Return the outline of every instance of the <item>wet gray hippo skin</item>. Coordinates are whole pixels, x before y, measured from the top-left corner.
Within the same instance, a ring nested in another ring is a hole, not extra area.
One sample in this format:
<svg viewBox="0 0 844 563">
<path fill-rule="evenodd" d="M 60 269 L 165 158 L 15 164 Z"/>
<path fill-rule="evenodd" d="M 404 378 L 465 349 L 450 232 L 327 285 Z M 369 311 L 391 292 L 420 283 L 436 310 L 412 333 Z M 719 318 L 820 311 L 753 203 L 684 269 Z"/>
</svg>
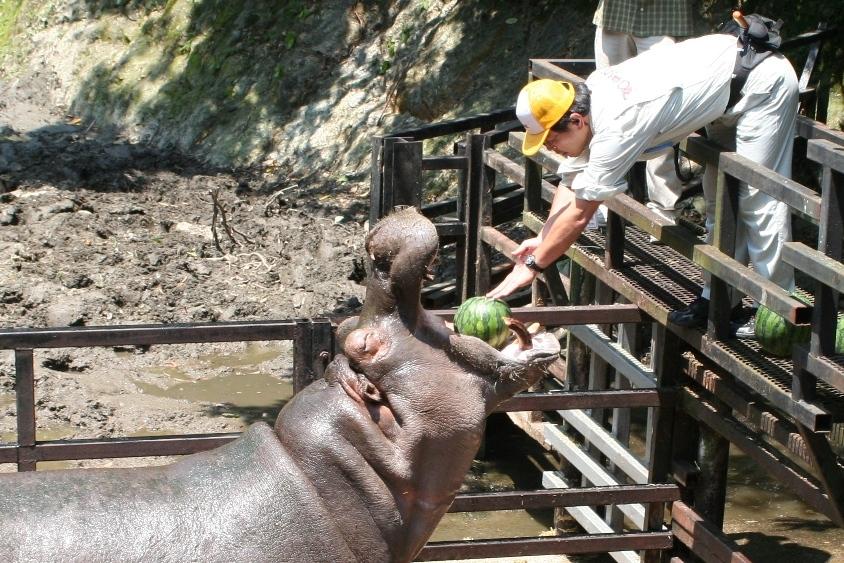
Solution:
<svg viewBox="0 0 844 563">
<path fill-rule="evenodd" d="M 521 351 L 514 345 L 500 353 L 476 338 L 455 335 L 441 320 L 425 311 L 418 302 L 423 278 L 436 255 L 438 245 L 434 225 L 411 208 L 386 217 L 368 236 L 366 246 L 370 259 L 366 300 L 360 316 L 344 322 L 337 330 L 343 352 L 328 365 L 325 376 L 295 396 L 280 412 L 274 430 L 261 422 L 250 427 L 238 440 L 215 450 L 188 456 L 169 466 L 155 468 L 83 470 L 0 475 L 0 556 L 7 561 L 175 561 L 410 562 L 427 540 L 456 494 L 480 442 L 485 417 L 502 401 L 536 381 L 559 352 L 559 343 L 549 335 L 536 336 L 533 349 Z"/>
</svg>

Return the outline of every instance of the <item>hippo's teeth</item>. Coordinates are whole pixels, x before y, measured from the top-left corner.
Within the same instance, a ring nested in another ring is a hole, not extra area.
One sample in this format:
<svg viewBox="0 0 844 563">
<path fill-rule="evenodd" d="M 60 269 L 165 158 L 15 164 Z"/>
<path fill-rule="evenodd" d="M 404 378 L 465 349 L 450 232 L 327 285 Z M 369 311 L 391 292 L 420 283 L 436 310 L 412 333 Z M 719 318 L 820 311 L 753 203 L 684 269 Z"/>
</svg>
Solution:
<svg viewBox="0 0 844 563">
<path fill-rule="evenodd" d="M 501 320 L 513 331 L 517 339 L 521 350 L 528 350 L 532 348 L 531 337 L 523 322 L 511 317 L 505 317 Z"/>
</svg>

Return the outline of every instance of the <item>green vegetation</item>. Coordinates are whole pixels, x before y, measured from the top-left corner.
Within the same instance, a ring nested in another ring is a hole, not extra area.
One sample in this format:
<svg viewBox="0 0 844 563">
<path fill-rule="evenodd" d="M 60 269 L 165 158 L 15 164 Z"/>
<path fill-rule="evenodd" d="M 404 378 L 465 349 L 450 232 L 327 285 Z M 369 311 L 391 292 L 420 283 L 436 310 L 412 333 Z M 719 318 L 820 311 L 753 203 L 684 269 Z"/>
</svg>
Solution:
<svg viewBox="0 0 844 563">
<path fill-rule="evenodd" d="M 17 22 L 20 11 L 23 4 L 23 0 L 0 0 L 0 57 L 5 56 L 9 47 L 15 26 Z"/>
</svg>

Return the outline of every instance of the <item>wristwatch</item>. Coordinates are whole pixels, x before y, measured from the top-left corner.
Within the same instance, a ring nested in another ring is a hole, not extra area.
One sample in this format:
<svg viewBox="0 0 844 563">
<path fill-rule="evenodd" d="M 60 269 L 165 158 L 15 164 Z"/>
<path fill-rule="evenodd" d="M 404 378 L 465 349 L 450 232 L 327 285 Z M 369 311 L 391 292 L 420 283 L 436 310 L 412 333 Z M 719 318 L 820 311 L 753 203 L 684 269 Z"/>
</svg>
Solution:
<svg viewBox="0 0 844 563">
<path fill-rule="evenodd" d="M 535 256 L 532 254 L 526 257 L 524 264 L 530 269 L 538 273 L 542 273 L 544 269 L 540 267 L 536 260 Z"/>
</svg>

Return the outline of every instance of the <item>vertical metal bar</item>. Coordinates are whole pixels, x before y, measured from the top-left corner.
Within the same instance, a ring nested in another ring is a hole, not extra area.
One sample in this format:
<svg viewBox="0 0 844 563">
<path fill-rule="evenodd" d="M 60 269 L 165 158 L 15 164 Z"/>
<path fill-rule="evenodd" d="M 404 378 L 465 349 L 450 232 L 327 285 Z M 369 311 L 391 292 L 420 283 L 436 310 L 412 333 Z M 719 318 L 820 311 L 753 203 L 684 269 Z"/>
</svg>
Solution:
<svg viewBox="0 0 844 563">
<path fill-rule="evenodd" d="M 541 191 L 541 184 L 543 172 L 541 165 L 526 157 L 525 162 L 524 210 L 534 212 L 541 212 L 543 203 Z"/>
<path fill-rule="evenodd" d="M 383 138 L 382 154 L 381 195 L 380 207 L 377 211 L 377 218 L 379 219 L 387 215 L 394 208 L 396 167 L 394 149 L 397 144 L 405 142 L 400 138 Z"/>
<path fill-rule="evenodd" d="M 604 390 L 608 389 L 611 373 L 612 371 L 606 361 L 597 354 L 593 354 L 590 362 L 589 385 L 589 390 Z M 596 279 L 596 302 L 600 305 L 607 305 L 613 302 L 614 294 L 613 290 L 606 284 L 601 281 Z M 604 408 L 593 408 L 591 411 L 591 417 L 596 421 L 603 426 L 606 422 L 607 412 Z M 598 326 L 608 337 L 612 338 L 612 325 L 607 324 Z"/>
<path fill-rule="evenodd" d="M 305 320 L 296 320 L 293 342 L 294 348 L 293 377 L 293 388 L 294 394 L 302 390 L 312 381 L 313 339 L 312 327 L 309 321 Z"/>
<path fill-rule="evenodd" d="M 489 255 L 480 239 L 481 226 L 491 223 L 491 201 L 492 183 L 488 168 L 484 163 L 484 152 L 489 142 L 488 136 L 470 133 L 466 138 L 467 164 L 466 223 L 465 275 L 464 293 L 461 297 L 463 300 L 489 288 Z"/>
<path fill-rule="evenodd" d="M 649 483 L 666 483 L 671 470 L 672 451 L 671 450 L 674 419 L 674 405 L 667 399 L 662 401 L 660 406 L 652 409 L 652 427 L 647 430 L 652 436 L 649 452 Z M 652 362 L 657 380 L 657 388 L 663 391 L 675 387 L 678 383 L 677 378 L 681 372 L 680 361 L 680 339 L 661 325 L 654 323 L 654 335 L 652 348 Z M 663 524 L 664 508 L 663 503 L 650 503 L 646 510 L 645 531 L 661 530 Z M 656 563 L 665 559 L 667 554 L 654 550 L 642 552 L 642 562 L 647 563 Z"/>
<path fill-rule="evenodd" d="M 16 393 L 18 461 L 17 466 L 18 471 L 36 471 L 36 465 L 34 451 L 36 440 L 36 429 L 35 412 L 33 351 L 29 349 L 15 350 L 15 366 L 16 374 L 15 387 Z"/>
<path fill-rule="evenodd" d="M 479 204 L 477 225 L 479 234 L 483 226 L 492 226 L 493 194 L 496 179 L 495 170 L 484 164 L 485 151 L 491 147 L 489 135 L 480 135 L 476 137 L 474 150 L 479 152 L 479 159 L 483 166 L 479 171 L 482 175 L 479 184 L 481 191 Z M 490 277 L 492 256 L 491 248 L 481 240 L 480 235 L 476 240 L 475 295 L 483 295 L 490 289 L 491 283 Z"/>
<path fill-rule="evenodd" d="M 467 232 L 461 237 L 459 237 L 455 245 L 455 253 L 456 261 L 455 268 L 456 272 L 455 277 L 455 300 L 461 301 L 468 292 L 468 285 L 466 279 L 466 267 Z M 468 226 L 466 216 L 468 208 L 468 198 L 467 194 L 468 186 L 468 175 L 466 169 L 461 169 L 457 171 L 457 215 L 458 221 Z M 456 155 L 465 155 L 466 152 L 465 143 L 453 143 L 453 153 Z"/>
<path fill-rule="evenodd" d="M 334 335 L 330 320 L 325 318 L 318 318 L 311 321 L 312 339 L 312 381 L 320 379 L 324 376 L 325 369 L 328 363 L 333 357 L 335 353 L 334 346 Z"/>
<path fill-rule="evenodd" d="M 818 250 L 834 260 L 840 261 L 842 257 L 842 236 L 844 236 L 844 199 L 839 192 L 844 186 L 841 173 L 824 165 L 822 180 L 822 191 L 818 246 Z M 835 354 L 835 346 L 839 296 L 838 291 L 816 280 L 815 299 L 812 314 L 812 331 L 810 339 L 810 350 L 813 355 L 827 356 Z M 792 394 L 795 400 L 813 401 L 816 395 L 817 381 L 814 375 L 795 364 L 792 382 Z"/>
<path fill-rule="evenodd" d="M 739 180 L 719 171 L 717 183 L 715 221 L 713 241 L 713 245 L 730 257 L 735 257 L 736 234 L 737 224 Z M 729 338 L 731 330 L 730 321 L 732 307 L 730 289 L 726 282 L 714 276 L 710 276 L 710 304 L 707 333 L 710 338 L 720 340 Z"/>
<path fill-rule="evenodd" d="M 726 487 L 730 442 L 705 425 L 701 424 L 697 460 L 700 471 L 694 497 L 694 509 L 720 530 L 723 528 L 724 511 L 726 495 Z"/>
<path fill-rule="evenodd" d="M 590 353 L 588 347 L 570 334 L 567 339 L 566 370 L 566 382 L 568 390 L 584 390 L 588 388 L 589 359 Z M 573 305 L 587 305 L 592 303 L 594 297 L 595 277 L 580 266 L 572 261 L 571 266 L 571 293 Z"/>
<path fill-rule="evenodd" d="M 384 138 L 379 136 L 372 136 L 372 143 L 371 167 L 370 182 L 370 196 L 369 227 L 372 228 L 382 216 L 383 184 L 384 168 L 383 170 L 384 142 Z"/>
<path fill-rule="evenodd" d="M 834 260 L 840 261 L 842 257 L 842 237 L 844 237 L 844 198 L 840 192 L 844 187 L 842 173 L 825 166 L 823 170 L 818 250 Z M 812 334 L 810 348 L 814 355 L 834 355 L 838 307 L 838 292 L 832 288 L 817 282 L 813 312 Z"/>
<path fill-rule="evenodd" d="M 623 218 L 610 210 L 607 220 L 607 234 L 605 242 L 605 266 L 608 270 L 619 269 L 623 266 L 625 227 Z"/>
<path fill-rule="evenodd" d="M 406 142 L 397 142 L 393 147 L 393 189 L 392 206 L 412 206 L 421 209 L 422 197 L 422 141 Z M 393 208 L 384 211 L 388 214 Z"/>
<path fill-rule="evenodd" d="M 611 411 L 612 417 L 612 433 L 621 445 L 629 449 L 630 439 L 631 408 L 615 408 Z M 617 341 L 625 349 L 637 357 L 639 347 L 638 324 L 618 324 L 617 329 Z M 617 506 L 608 507 L 611 518 L 608 522 L 613 528 L 618 530 L 622 529 L 624 515 Z M 631 386 L 627 378 L 616 372 L 615 377 L 615 389 L 630 389 Z M 620 480 L 619 482 L 624 482 L 624 471 L 615 468 L 614 464 L 610 464 L 610 468 Z M 627 303 L 626 299 L 619 297 L 616 302 Z"/>
<path fill-rule="evenodd" d="M 522 207 L 523 211 L 542 212 L 542 166 L 529 158 L 525 158 L 525 180 L 524 203 Z M 531 303 L 534 305 L 539 305 L 545 300 L 540 291 L 539 283 L 535 279 L 531 287 Z M 553 282 L 550 282 L 549 289 L 552 294 L 552 303 L 557 304 L 554 296 L 559 297 L 559 289 L 554 287 Z M 530 68 L 531 63 L 528 61 L 528 82 L 535 80 Z M 550 264 L 549 268 L 553 267 L 552 274 L 558 278 L 556 264 Z M 568 342 L 575 342 L 571 340 Z"/>
</svg>

